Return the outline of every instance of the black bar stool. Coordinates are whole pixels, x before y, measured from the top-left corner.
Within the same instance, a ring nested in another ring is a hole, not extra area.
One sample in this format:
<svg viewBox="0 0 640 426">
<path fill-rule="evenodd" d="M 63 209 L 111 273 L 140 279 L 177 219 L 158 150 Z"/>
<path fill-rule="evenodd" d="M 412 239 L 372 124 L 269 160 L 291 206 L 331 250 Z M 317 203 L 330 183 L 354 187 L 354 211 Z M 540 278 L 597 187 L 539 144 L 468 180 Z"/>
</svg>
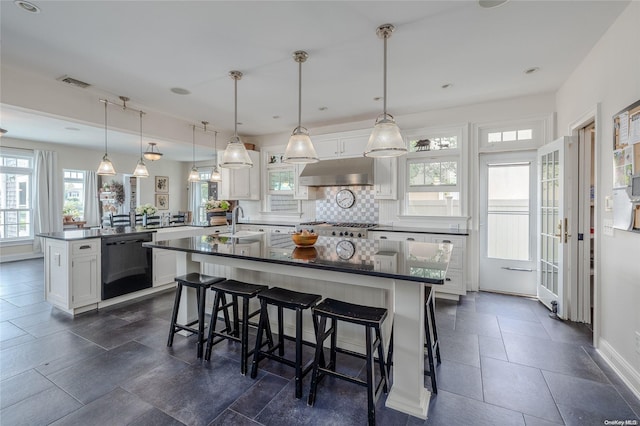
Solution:
<svg viewBox="0 0 640 426">
<path fill-rule="evenodd" d="M 197 358 L 202 358 L 203 351 L 205 314 L 206 290 L 214 284 L 225 280 L 225 278 L 210 276 L 198 273 L 191 273 L 174 278 L 177 285 L 173 309 L 167 346 L 171 347 L 173 343 L 173 339 L 176 332 L 183 330 L 197 334 L 198 338 L 197 353 Z M 182 291 L 184 286 L 195 288 L 198 311 L 198 319 L 186 324 L 177 324 L 177 319 Z M 198 329 L 190 327 L 198 322 Z"/>
<path fill-rule="evenodd" d="M 432 386 L 432 393 L 437 394 L 437 385 L 436 368 L 435 360 L 439 365 L 441 362 L 441 357 L 439 347 L 439 342 L 437 332 L 435 313 L 435 290 L 431 287 L 425 287 L 425 308 L 424 321 L 425 341 L 424 346 L 427 352 L 427 361 L 429 365 L 429 369 L 424 369 L 423 374 L 430 377 Z M 390 339 L 389 351 L 387 357 L 388 375 L 392 364 L 393 348 L 393 328 Z"/>
<path fill-rule="evenodd" d="M 212 346 L 224 340 L 229 340 L 240 342 L 241 346 L 241 374 L 246 376 L 247 368 L 247 358 L 253 354 L 253 350 L 249 352 L 248 345 L 249 319 L 260 313 L 259 308 L 253 312 L 249 312 L 249 301 L 262 291 L 268 289 L 269 286 L 246 283 L 230 279 L 212 285 L 211 290 L 215 292 L 213 307 L 210 321 L 209 330 L 205 354 L 205 358 L 208 362 L 211 356 Z M 222 308 L 226 324 L 224 330 L 216 331 L 217 316 Z M 238 304 L 238 298 L 242 298 L 242 320 L 239 319 Z M 233 327 L 230 326 L 228 311 L 231 306 L 232 310 Z M 273 341 L 269 327 L 266 332 L 268 340 Z M 226 295 L 230 295 L 232 300 L 227 302 Z M 240 321 L 242 324 L 242 329 L 240 332 Z"/>
<path fill-rule="evenodd" d="M 265 358 L 269 358 L 295 368 L 295 398 L 302 398 L 302 379 L 312 368 L 313 360 L 303 367 L 302 362 L 302 345 L 311 343 L 303 342 L 302 333 L 302 327 L 303 323 L 302 316 L 303 311 L 316 305 L 322 297 L 319 295 L 299 292 L 277 287 L 273 287 L 258 294 L 261 306 L 258 328 L 251 373 L 251 377 L 255 378 L 257 374 L 259 361 Z M 269 325 L 268 305 L 276 305 L 278 312 L 278 342 L 275 346 L 267 335 L 268 349 L 262 351 L 262 342 L 263 332 Z M 296 334 L 295 339 L 284 335 L 283 308 L 295 310 L 296 316 Z M 294 361 L 284 358 L 284 338 L 295 341 L 296 352 Z M 278 355 L 273 353 L 278 348 Z M 314 319 L 314 330 L 317 324 Z"/>
<path fill-rule="evenodd" d="M 383 344 L 381 333 L 381 326 L 387 315 L 387 309 L 359 305 L 328 298 L 312 309 L 314 320 L 318 322 L 316 345 L 308 404 L 312 406 L 315 401 L 318 383 L 326 375 L 331 376 L 367 387 L 368 411 L 368 425 L 375 425 L 375 404 L 382 390 L 387 394 L 388 386 L 387 368 L 384 361 Z M 359 324 L 365 326 L 366 338 L 366 354 L 364 355 L 337 347 L 337 321 Z M 366 359 L 366 367 L 367 377 L 366 381 L 340 373 L 336 371 L 336 356 L 337 352 Z M 323 366 L 323 346 L 325 340 L 330 337 L 330 356 L 329 365 Z M 377 361 L 380 372 L 380 381 L 374 387 L 374 365 Z M 331 320 L 331 327 L 326 331 L 327 318 Z M 374 354 L 377 350 L 378 359 L 374 361 Z M 371 331 L 374 330 L 375 338 L 372 340 Z"/>
</svg>

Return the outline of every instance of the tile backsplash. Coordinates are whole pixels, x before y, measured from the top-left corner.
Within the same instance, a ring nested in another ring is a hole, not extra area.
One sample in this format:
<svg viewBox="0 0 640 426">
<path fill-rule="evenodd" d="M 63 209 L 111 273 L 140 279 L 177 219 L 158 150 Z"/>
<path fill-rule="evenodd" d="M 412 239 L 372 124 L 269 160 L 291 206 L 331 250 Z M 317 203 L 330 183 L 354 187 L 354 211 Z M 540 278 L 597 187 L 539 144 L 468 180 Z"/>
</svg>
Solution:
<svg viewBox="0 0 640 426">
<path fill-rule="evenodd" d="M 316 220 L 332 222 L 348 222 L 371 223 L 378 223 L 378 212 L 379 206 L 377 201 L 374 196 L 374 187 L 370 186 L 332 186 L 330 187 L 323 187 L 318 189 L 319 193 L 315 203 L 316 211 Z M 335 200 L 337 193 L 342 189 L 349 189 L 355 194 L 355 203 L 351 208 L 345 209 L 338 206 Z"/>
</svg>

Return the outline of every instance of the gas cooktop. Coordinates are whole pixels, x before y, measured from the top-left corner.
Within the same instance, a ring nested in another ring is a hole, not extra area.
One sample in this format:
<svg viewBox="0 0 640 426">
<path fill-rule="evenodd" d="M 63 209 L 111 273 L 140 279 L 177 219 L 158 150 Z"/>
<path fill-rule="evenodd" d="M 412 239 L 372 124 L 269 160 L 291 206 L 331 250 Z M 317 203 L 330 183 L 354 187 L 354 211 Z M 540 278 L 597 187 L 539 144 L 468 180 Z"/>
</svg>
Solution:
<svg viewBox="0 0 640 426">
<path fill-rule="evenodd" d="M 302 230 L 307 230 L 311 232 L 314 232 L 321 236 L 333 236 L 348 237 L 367 238 L 367 230 L 375 228 L 378 224 L 370 223 L 346 222 L 335 222 L 315 221 L 313 222 L 309 222 L 301 223 L 298 227 Z"/>
</svg>

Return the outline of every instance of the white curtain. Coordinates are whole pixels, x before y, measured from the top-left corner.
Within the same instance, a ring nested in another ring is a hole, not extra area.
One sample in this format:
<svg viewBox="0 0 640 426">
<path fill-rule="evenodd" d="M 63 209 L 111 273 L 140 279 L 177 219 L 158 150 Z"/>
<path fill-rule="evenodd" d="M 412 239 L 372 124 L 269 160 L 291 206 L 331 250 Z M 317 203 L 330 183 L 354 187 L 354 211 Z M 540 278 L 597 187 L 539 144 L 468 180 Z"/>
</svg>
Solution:
<svg viewBox="0 0 640 426">
<path fill-rule="evenodd" d="M 56 152 L 50 151 L 34 150 L 34 170 L 33 191 L 34 231 L 36 235 L 39 233 L 58 232 L 62 231 L 62 205 L 63 195 L 61 171 L 58 167 L 58 160 Z M 33 249 L 35 253 L 42 252 L 41 238 L 34 237 Z"/>
<path fill-rule="evenodd" d="M 84 171 L 84 219 L 86 222 L 85 226 L 89 227 L 100 226 L 101 221 L 100 218 L 99 204 L 98 185 L 98 178 L 96 172 L 91 170 L 92 171 Z"/>
</svg>

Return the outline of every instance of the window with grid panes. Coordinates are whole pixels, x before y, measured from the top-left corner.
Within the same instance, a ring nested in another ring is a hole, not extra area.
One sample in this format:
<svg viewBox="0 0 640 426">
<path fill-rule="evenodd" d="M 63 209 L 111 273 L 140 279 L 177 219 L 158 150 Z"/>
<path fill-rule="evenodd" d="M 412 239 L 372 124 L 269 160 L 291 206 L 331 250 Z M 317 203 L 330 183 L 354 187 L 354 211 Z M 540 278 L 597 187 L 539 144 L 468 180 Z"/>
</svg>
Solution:
<svg viewBox="0 0 640 426">
<path fill-rule="evenodd" d="M 19 241 L 33 238 L 32 180 L 33 172 L 33 153 L 25 150 L 13 150 L 9 148 L 2 148 L 0 152 L 0 241 Z"/>
</svg>

